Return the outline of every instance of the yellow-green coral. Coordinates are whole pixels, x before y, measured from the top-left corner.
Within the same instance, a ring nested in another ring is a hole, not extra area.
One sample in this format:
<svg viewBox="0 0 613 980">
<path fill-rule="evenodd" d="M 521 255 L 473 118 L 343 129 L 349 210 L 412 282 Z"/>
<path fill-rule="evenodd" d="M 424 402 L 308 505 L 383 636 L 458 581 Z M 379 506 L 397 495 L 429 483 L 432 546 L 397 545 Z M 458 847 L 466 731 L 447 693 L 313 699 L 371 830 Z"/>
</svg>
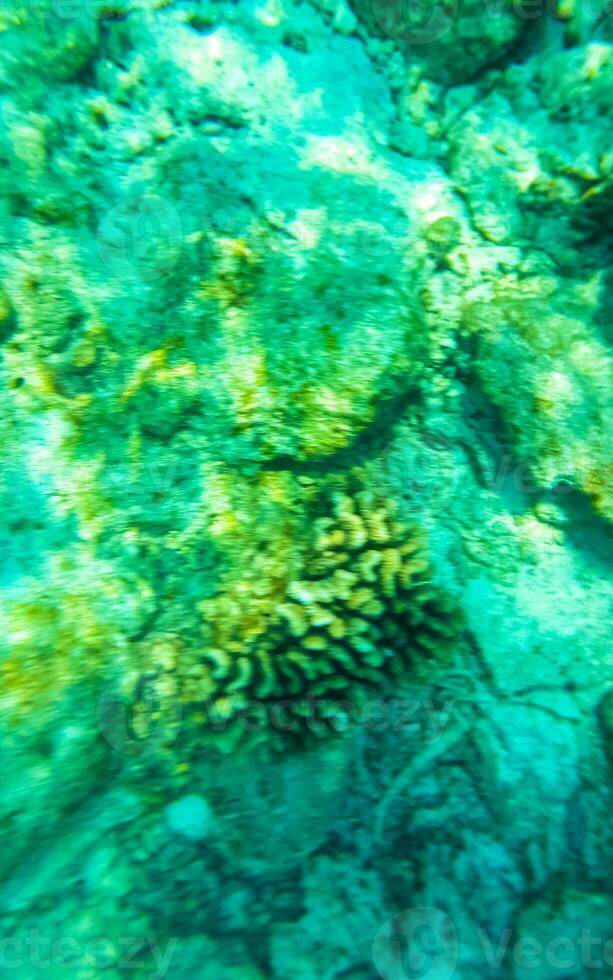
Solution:
<svg viewBox="0 0 613 980">
<path fill-rule="evenodd" d="M 286 528 L 285 549 L 280 534 L 270 550 L 263 539 L 249 564 L 247 545 L 239 543 L 240 561 L 220 583 L 219 592 L 200 603 L 205 638 L 202 648 L 183 651 L 174 664 L 183 701 L 194 706 L 207 701 L 226 716 L 234 716 L 254 700 L 268 702 L 289 697 L 327 698 L 359 695 L 360 690 L 384 686 L 386 680 L 403 673 L 412 659 L 441 654 L 461 628 L 454 602 L 434 585 L 423 532 L 403 524 L 395 517 L 395 507 L 354 480 L 332 479 L 320 482 L 307 507 L 307 542 L 301 546 L 291 535 L 292 519 Z M 228 529 L 227 516 L 222 533 L 240 536 L 240 519 Z M 268 521 L 262 526 L 267 534 L 276 524 Z M 277 484 L 288 476 L 274 475 Z"/>
<path fill-rule="evenodd" d="M 43 580 L 29 579 L 21 582 L 19 592 L 6 590 L 0 612 L 0 625 L 3 637 L 3 656 L 0 662 L 0 706 L 3 722 L 12 725 L 24 722 L 31 728 L 37 719 L 40 726 L 44 725 L 48 712 L 71 687 L 91 685 L 94 690 L 105 676 L 130 669 L 129 646 L 124 630 L 133 620 L 135 606 L 139 600 L 146 609 L 149 597 L 145 594 L 128 596 L 125 583 L 116 578 L 111 567 L 105 562 L 93 559 L 85 549 L 75 549 L 76 557 L 72 562 L 53 555 Z"/>
<path fill-rule="evenodd" d="M 479 355 L 476 365 L 484 389 L 499 408 L 520 459 L 527 463 L 536 482 L 544 487 L 555 487 L 560 480 L 571 483 L 591 498 L 596 511 L 608 520 L 613 520 L 613 449 L 608 433 L 611 426 L 613 366 L 608 348 L 592 325 L 585 321 L 585 313 L 596 310 L 603 284 L 599 275 L 586 284 L 561 287 L 554 278 L 530 277 L 519 281 L 513 276 L 501 277 L 493 302 L 484 307 L 479 303 L 466 309 L 466 326 L 477 335 Z M 512 362 L 514 373 L 514 386 L 501 385 L 500 378 Z"/>
</svg>

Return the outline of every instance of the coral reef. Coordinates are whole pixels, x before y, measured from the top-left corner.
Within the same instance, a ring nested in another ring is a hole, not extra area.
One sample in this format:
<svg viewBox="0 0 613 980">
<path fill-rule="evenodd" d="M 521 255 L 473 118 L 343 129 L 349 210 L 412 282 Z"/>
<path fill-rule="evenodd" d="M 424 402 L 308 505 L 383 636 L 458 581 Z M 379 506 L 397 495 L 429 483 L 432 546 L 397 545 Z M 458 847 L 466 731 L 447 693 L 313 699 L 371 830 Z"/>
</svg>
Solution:
<svg viewBox="0 0 613 980">
<path fill-rule="evenodd" d="M 449 126 L 450 160 L 458 189 L 465 198 L 472 226 L 482 239 L 499 247 L 483 250 L 499 263 L 496 277 L 486 268 L 465 272 L 461 306 L 460 333 L 469 338 L 466 348 L 474 353 L 472 366 L 486 395 L 497 408 L 517 456 L 527 466 L 535 486 L 549 489 L 565 483 L 589 496 L 596 511 L 609 521 L 613 518 L 612 479 L 613 451 L 608 433 L 613 411 L 607 280 L 609 238 L 607 232 L 611 193 L 611 160 L 606 135 L 599 122 L 608 105 L 613 77 L 613 61 L 610 45 L 596 43 L 506 70 L 501 91 L 487 96 Z M 512 387 L 499 383 L 503 376 L 513 376 Z"/>
<path fill-rule="evenodd" d="M 523 16 L 522 4 L 514 0 L 506 0 L 489 9 L 478 0 L 452 0 L 445 4 L 428 3 L 419 8 L 388 0 L 354 0 L 351 4 L 359 19 L 367 27 L 369 34 L 382 38 L 392 49 L 400 50 L 410 59 L 418 55 L 428 77 L 445 84 L 461 84 L 472 79 L 503 56 L 510 47 L 519 43 L 529 24 L 530 14 Z"/>
<path fill-rule="evenodd" d="M 202 978 L 373 978 L 372 942 L 385 923 L 410 921 L 401 910 L 437 907 L 458 929 L 458 976 L 490 976 L 483 929 L 503 980 L 521 976 L 510 942 L 593 925 L 604 938 L 610 918 L 612 719 L 610 623 L 613 518 L 610 271 L 612 32 L 608 3 L 427 2 L 416 6 L 379 0 L 117 0 L 0 2 L 0 757 L 8 786 L 0 801 L 2 953 L 23 958 L 13 975 L 32 977 L 26 957 L 34 933 L 71 950 L 75 976 Z M 142 966 L 124 970 L 121 942 L 134 938 Z M 43 971 L 51 980 L 67 975 L 64 961 Z"/>
<path fill-rule="evenodd" d="M 273 563 L 268 554 L 255 558 L 248 574 L 241 554 L 243 573 L 239 581 L 221 578 L 219 593 L 199 604 L 205 625 L 205 647 L 197 664 L 177 663 L 183 700 L 190 702 L 211 700 L 216 711 L 233 716 L 251 702 L 289 698 L 331 698 L 331 710 L 338 712 L 337 700 L 367 688 L 382 688 L 387 680 L 402 677 L 416 660 L 445 657 L 445 646 L 461 634 L 461 618 L 454 601 L 435 586 L 422 532 L 396 520 L 394 504 L 361 487 L 355 474 L 336 483 L 344 489 L 327 489 L 323 479 L 307 509 L 309 527 L 295 575 L 272 543 Z"/>
</svg>

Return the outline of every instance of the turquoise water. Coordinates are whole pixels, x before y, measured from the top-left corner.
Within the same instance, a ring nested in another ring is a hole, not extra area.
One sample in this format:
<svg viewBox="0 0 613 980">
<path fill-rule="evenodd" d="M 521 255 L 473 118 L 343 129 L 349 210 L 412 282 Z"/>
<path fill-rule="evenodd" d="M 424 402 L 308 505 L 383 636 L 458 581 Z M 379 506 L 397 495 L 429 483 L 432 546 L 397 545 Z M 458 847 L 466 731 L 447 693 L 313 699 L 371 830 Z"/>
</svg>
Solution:
<svg viewBox="0 0 613 980">
<path fill-rule="evenodd" d="M 613 48 L 609 2 L 321 0 L 118 0 L 0 0 L 0 767 L 0 971 L 13 978 L 224 980 L 562 980 L 613 976 L 611 769 L 613 765 L 611 255 Z"/>
</svg>

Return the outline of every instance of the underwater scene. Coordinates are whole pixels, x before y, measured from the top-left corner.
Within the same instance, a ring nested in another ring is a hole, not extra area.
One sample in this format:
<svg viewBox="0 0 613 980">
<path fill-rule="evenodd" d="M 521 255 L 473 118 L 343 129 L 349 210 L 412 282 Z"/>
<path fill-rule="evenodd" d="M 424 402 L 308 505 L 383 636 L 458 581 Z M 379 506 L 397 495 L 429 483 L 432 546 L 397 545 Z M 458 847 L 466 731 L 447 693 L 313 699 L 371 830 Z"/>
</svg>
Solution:
<svg viewBox="0 0 613 980">
<path fill-rule="evenodd" d="M 0 0 L 0 979 L 13 980 L 608 980 L 613 970 L 613 0 Z"/>
</svg>

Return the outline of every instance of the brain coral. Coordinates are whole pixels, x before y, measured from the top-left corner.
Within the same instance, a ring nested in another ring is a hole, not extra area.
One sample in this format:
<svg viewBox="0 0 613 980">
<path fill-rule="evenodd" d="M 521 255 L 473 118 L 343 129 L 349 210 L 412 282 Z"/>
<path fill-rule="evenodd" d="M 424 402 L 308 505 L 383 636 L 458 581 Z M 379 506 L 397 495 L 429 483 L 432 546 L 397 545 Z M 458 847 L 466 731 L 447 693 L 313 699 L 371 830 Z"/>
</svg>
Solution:
<svg viewBox="0 0 613 980">
<path fill-rule="evenodd" d="M 336 477 L 320 481 L 308 506 L 309 528 L 305 544 L 293 542 L 294 561 L 269 559 L 255 556 L 251 580 L 243 551 L 238 568 L 221 581 L 219 590 L 198 605 L 204 621 L 204 644 L 170 658 L 169 670 L 177 679 L 182 701 L 194 708 L 205 706 L 216 718 L 239 719 L 255 702 L 273 710 L 279 699 L 291 699 L 291 712 L 297 716 L 312 709 L 312 699 L 321 699 L 321 714 L 334 713 L 338 725 L 339 698 L 351 698 L 354 705 L 368 689 L 385 687 L 387 682 L 405 672 L 412 659 L 443 655 L 447 645 L 461 632 L 461 621 L 454 602 L 433 584 L 423 532 L 396 519 L 394 503 L 361 486 L 353 472 L 349 479 Z"/>
</svg>

